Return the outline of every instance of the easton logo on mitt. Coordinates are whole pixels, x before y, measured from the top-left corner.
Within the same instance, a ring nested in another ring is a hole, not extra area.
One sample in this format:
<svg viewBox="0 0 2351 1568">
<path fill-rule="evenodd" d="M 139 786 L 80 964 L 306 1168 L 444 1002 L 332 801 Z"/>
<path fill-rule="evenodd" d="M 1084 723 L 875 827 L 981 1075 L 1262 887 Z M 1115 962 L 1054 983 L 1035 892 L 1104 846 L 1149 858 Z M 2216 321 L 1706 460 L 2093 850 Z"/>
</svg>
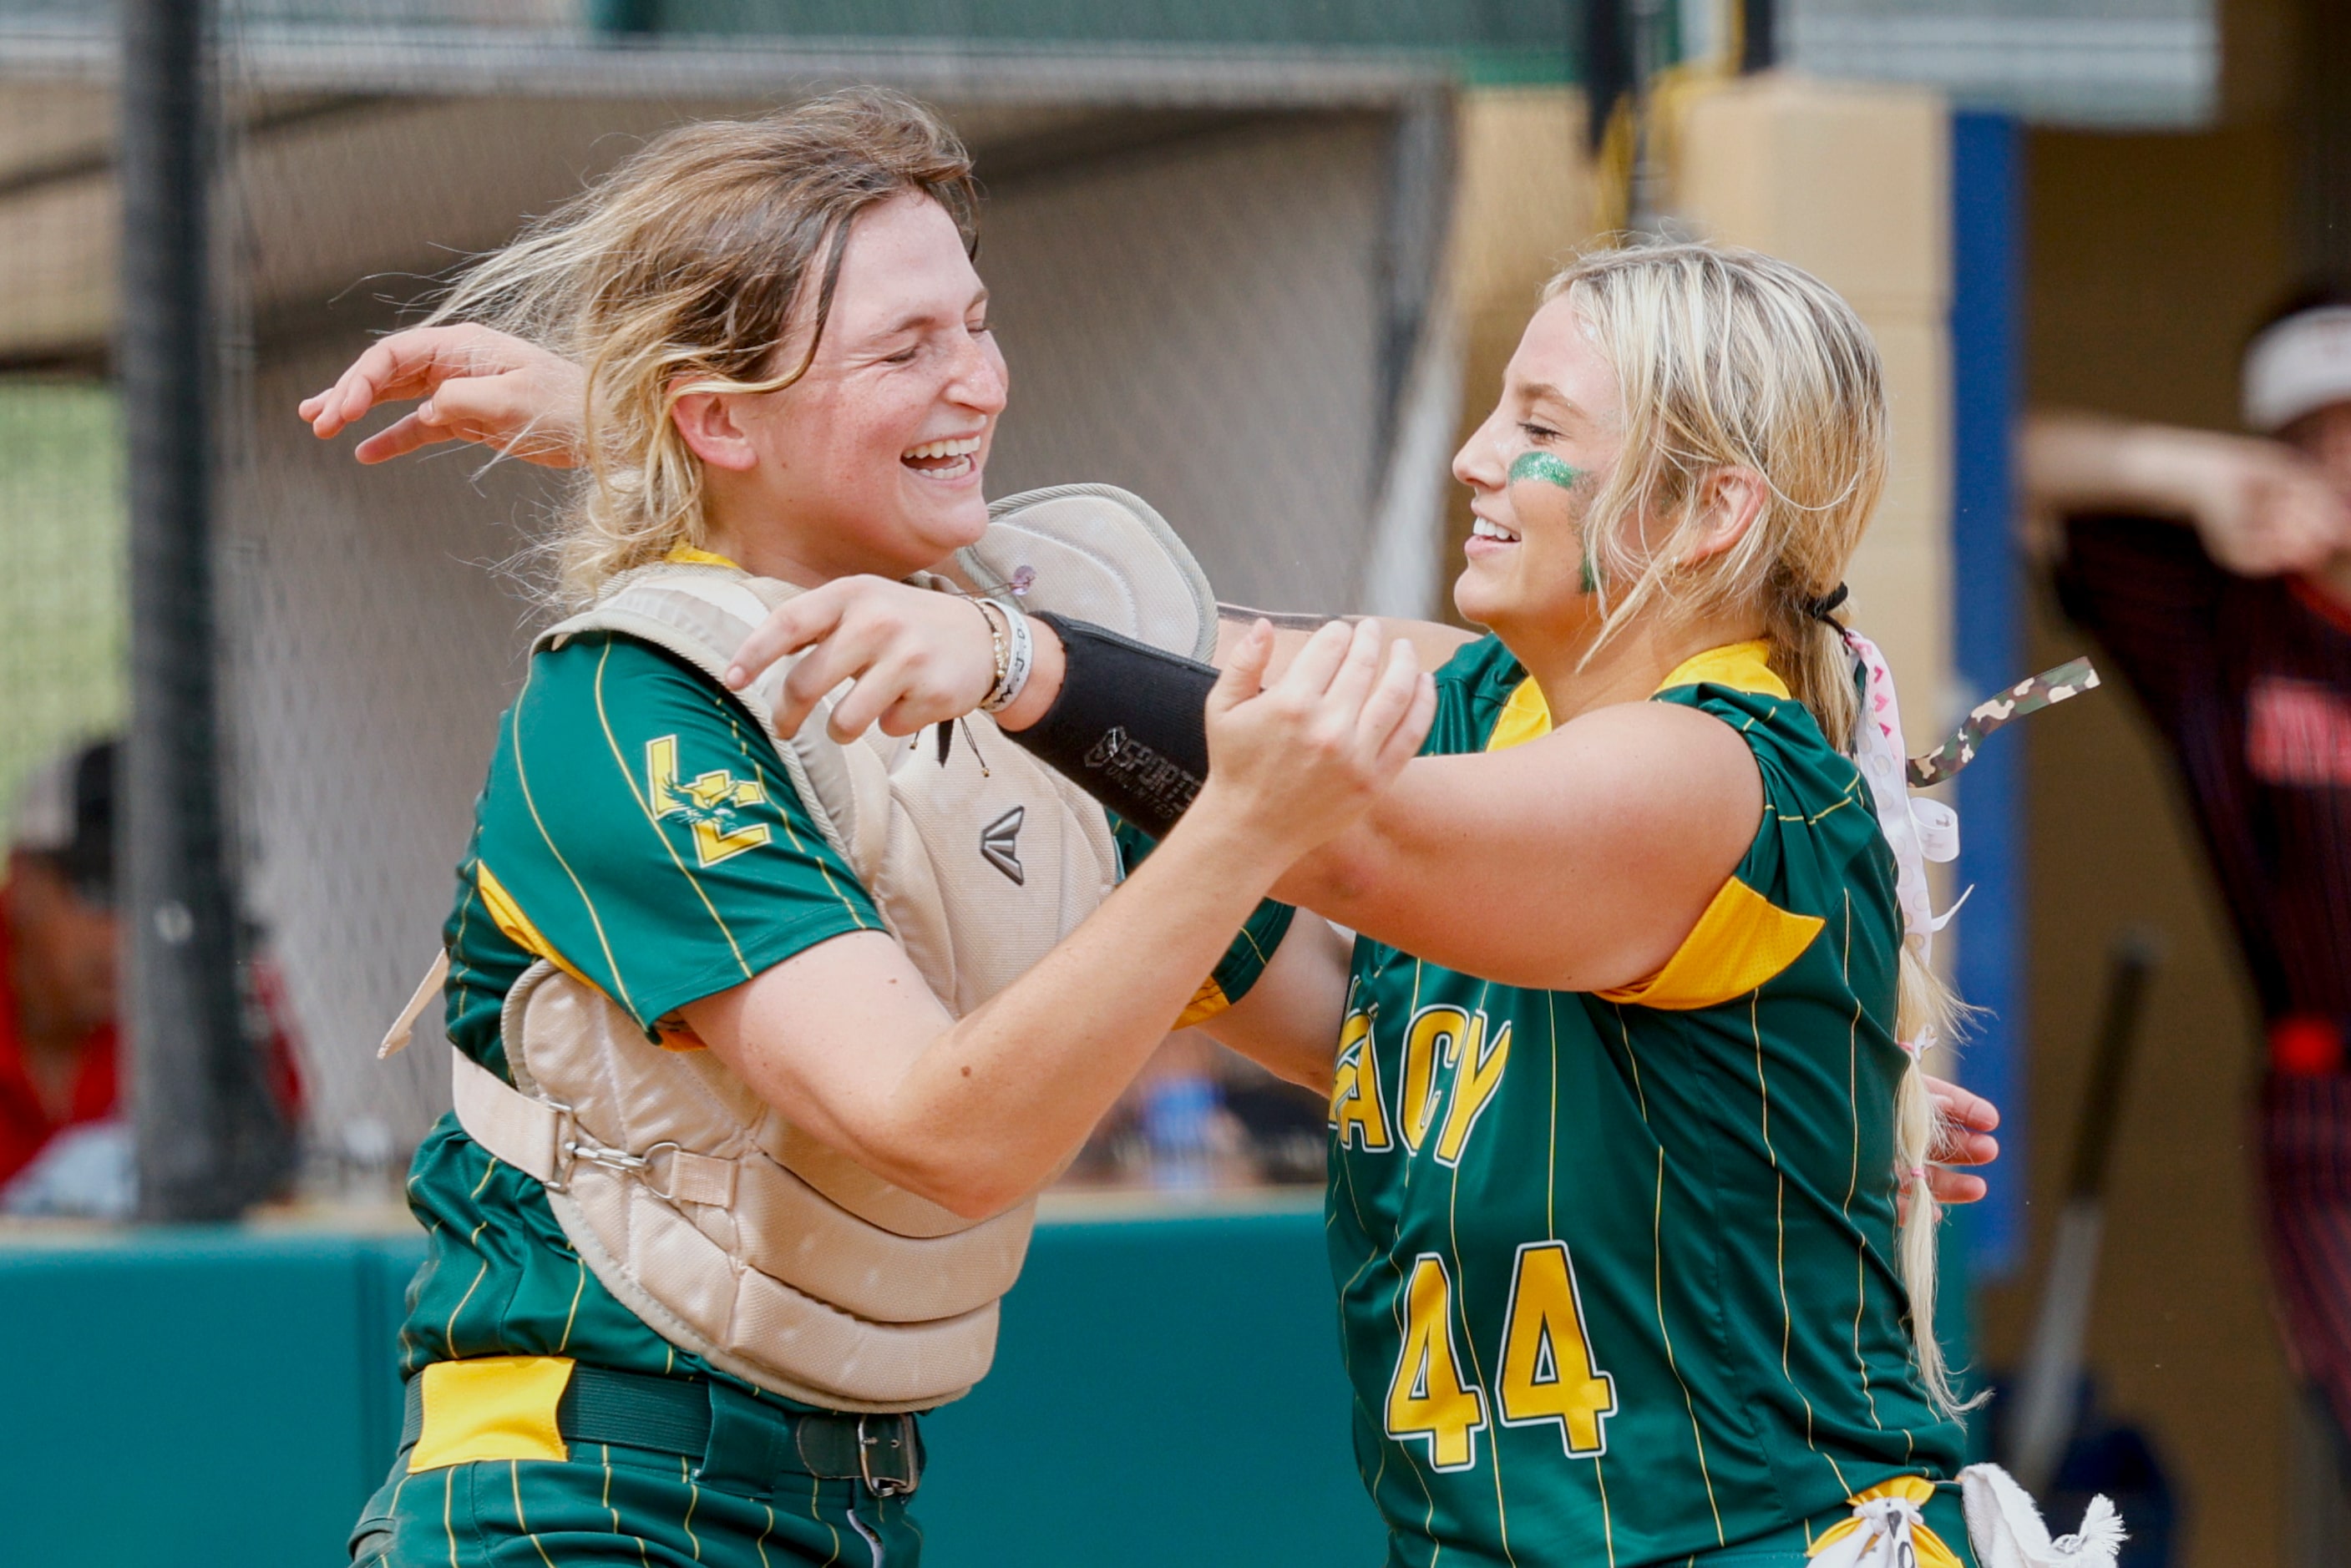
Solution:
<svg viewBox="0 0 2351 1568">
<path fill-rule="evenodd" d="M 984 858 L 1016 885 L 1025 886 L 1025 871 L 1017 853 L 1017 838 L 1025 819 L 1025 806 L 1014 806 L 989 823 L 981 830 L 980 851 Z"/>
</svg>

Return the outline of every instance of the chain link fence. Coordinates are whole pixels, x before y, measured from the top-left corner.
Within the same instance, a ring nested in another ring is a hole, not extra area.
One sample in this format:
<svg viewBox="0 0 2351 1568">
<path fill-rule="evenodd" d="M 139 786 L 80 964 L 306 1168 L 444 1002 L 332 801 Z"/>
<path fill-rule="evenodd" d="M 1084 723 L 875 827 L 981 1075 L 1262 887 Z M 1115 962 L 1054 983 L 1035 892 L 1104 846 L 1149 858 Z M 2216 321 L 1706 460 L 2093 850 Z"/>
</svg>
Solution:
<svg viewBox="0 0 2351 1568">
<path fill-rule="evenodd" d="M 1042 51 L 843 60 L 770 37 L 619 48 L 535 0 L 332 6 L 244 0 L 220 19 L 214 285 L 219 327 L 218 618 L 231 830 L 266 1009 L 298 1064 L 306 1188 L 314 1193 L 384 1194 L 448 1097 L 441 1045 L 379 1064 L 373 1047 L 434 954 L 495 731 L 539 617 L 524 566 L 552 496 L 544 473 L 450 447 L 374 470 L 312 437 L 292 410 L 378 334 L 399 326 L 462 258 L 496 244 L 671 123 L 758 112 L 854 78 L 880 78 L 930 99 L 972 143 L 987 191 L 981 257 L 1015 389 L 990 471 L 995 495 L 1074 479 L 1118 483 L 1151 499 L 1187 537 L 1227 599 L 1314 611 L 1436 609 L 1444 462 L 1459 391 L 1434 291 L 1447 186 L 1447 75 L 1405 56 L 1304 52 L 1276 68 L 1196 54 L 1101 61 Z M 103 16 L 23 3 L 0 10 L 0 534 L 14 568 L 0 584 L 0 793 L 63 747 L 125 722 L 123 444 L 111 369 L 119 260 L 113 86 Z M 1193 1045 L 1175 1049 L 1080 1169 L 1096 1179 L 1196 1184 L 1319 1174 L 1321 1110 Z"/>
</svg>

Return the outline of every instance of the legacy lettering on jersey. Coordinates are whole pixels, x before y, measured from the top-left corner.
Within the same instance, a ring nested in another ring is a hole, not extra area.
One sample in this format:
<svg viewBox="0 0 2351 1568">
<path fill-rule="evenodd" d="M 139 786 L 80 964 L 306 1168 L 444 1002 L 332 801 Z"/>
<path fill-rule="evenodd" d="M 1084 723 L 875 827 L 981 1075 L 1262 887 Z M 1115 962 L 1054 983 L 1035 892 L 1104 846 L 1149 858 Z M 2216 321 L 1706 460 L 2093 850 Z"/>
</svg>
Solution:
<svg viewBox="0 0 2351 1568">
<path fill-rule="evenodd" d="M 1371 1050 L 1372 1015 L 1365 1011 L 1355 1011 L 1345 1021 L 1339 1044 L 1329 1121 L 1343 1149 L 1351 1144 L 1370 1152 L 1385 1152 L 1393 1144 L 1375 1056 Z"/>
<path fill-rule="evenodd" d="M 1479 1117 L 1500 1085 L 1510 1053 L 1512 1026 L 1507 1019 L 1491 1033 L 1486 1012 L 1442 1004 L 1421 1008 L 1406 1027 L 1394 1123 L 1409 1152 L 1417 1154 L 1435 1130 L 1434 1159 L 1447 1168 L 1457 1167 Z M 1342 1029 L 1328 1121 L 1342 1146 L 1384 1153 L 1394 1145 L 1377 1058 L 1374 1027 L 1376 1007 L 1352 1012 Z"/>
</svg>

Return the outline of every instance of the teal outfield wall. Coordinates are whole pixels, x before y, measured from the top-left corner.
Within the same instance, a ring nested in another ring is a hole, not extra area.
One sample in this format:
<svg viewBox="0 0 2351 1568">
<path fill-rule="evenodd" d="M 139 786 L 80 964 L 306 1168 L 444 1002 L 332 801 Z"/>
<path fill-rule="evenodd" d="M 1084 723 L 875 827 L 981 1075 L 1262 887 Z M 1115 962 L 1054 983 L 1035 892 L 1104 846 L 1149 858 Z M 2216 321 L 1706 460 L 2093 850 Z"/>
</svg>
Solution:
<svg viewBox="0 0 2351 1568">
<path fill-rule="evenodd" d="M 1470 80 L 1566 81 L 1582 80 L 1583 8 L 1579 0 L 1123 0 L 1113 5 L 1095 0 L 589 0 L 588 16 L 599 32 L 643 36 L 733 36 L 836 46 L 913 45 L 957 48 L 1067 50 L 1171 47 L 1291 51 L 1398 51 L 1445 56 L 1457 61 Z M 1676 16 L 1668 11 L 1656 25 L 1658 42 L 1670 49 Z"/>
<path fill-rule="evenodd" d="M 933 1568 L 1119 1563 L 1124 1568 L 1213 1563 L 1358 1563 L 1380 1560 L 1382 1532 L 1353 1470 L 1319 1210 L 1046 1223 L 1020 1282 L 1008 1303 L 997 1369 L 981 1389 L 925 1424 L 934 1463 L 918 1501 Z M 73 1568 L 171 1563 L 182 1568 L 303 1568 L 343 1562 L 342 1538 L 394 1448 L 399 1393 L 392 1353 L 402 1292 L 421 1255 L 421 1240 L 225 1231 L 144 1231 L 86 1243 L 0 1248 L 0 1562 Z"/>
</svg>

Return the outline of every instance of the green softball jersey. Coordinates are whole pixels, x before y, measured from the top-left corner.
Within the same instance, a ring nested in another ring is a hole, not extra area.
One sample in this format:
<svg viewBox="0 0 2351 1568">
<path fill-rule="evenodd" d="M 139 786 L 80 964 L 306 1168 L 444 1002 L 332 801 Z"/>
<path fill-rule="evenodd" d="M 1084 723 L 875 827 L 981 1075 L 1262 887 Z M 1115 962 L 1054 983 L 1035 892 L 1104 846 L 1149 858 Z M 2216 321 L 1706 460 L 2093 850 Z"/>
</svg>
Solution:
<svg viewBox="0 0 2351 1568">
<path fill-rule="evenodd" d="M 603 992 L 645 1031 L 647 1051 L 691 1045 L 674 1015 L 682 1005 L 735 986 L 824 940 L 884 925 L 858 877 L 816 830 L 763 729 L 726 692 L 668 653 L 622 636 L 589 633 L 531 658 L 522 691 L 504 717 L 444 940 L 451 959 L 445 1023 L 455 1047 L 505 1075 L 498 1022 L 507 990 L 542 955 Z M 403 1376 L 436 1360 L 499 1355 L 564 1355 L 626 1371 L 722 1376 L 646 1325 L 602 1286 L 572 1249 L 536 1179 L 491 1158 L 446 1116 L 418 1149 L 408 1183 L 409 1204 L 428 1232 L 427 1258 L 413 1286 L 401 1341 Z M 1266 904 L 1204 987 L 1190 1019 L 1244 994 L 1278 943 L 1290 911 Z"/>
<path fill-rule="evenodd" d="M 1672 1563 L 1834 1511 L 1852 1494 L 1901 1474 L 1947 1480 L 1961 1461 L 1961 1431 L 1928 1403 L 1911 1366 L 1895 1230 L 1894 1106 L 1907 1058 L 1893 1036 L 1899 928 L 1892 862 L 1857 774 L 1748 643 L 1713 650 L 1680 667 L 1655 696 L 1715 715 L 1740 732 L 1760 766 L 1766 805 L 1752 846 L 1679 950 L 1655 976 L 1615 992 L 1541 992 L 1491 983 L 1359 940 L 1332 1098 L 1328 1228 L 1364 1474 L 1391 1529 L 1392 1564 L 1631 1565 Z M 1465 648 L 1440 673 L 1432 753 L 1501 749 L 1548 729 L 1540 693 L 1497 640 Z"/>
</svg>

